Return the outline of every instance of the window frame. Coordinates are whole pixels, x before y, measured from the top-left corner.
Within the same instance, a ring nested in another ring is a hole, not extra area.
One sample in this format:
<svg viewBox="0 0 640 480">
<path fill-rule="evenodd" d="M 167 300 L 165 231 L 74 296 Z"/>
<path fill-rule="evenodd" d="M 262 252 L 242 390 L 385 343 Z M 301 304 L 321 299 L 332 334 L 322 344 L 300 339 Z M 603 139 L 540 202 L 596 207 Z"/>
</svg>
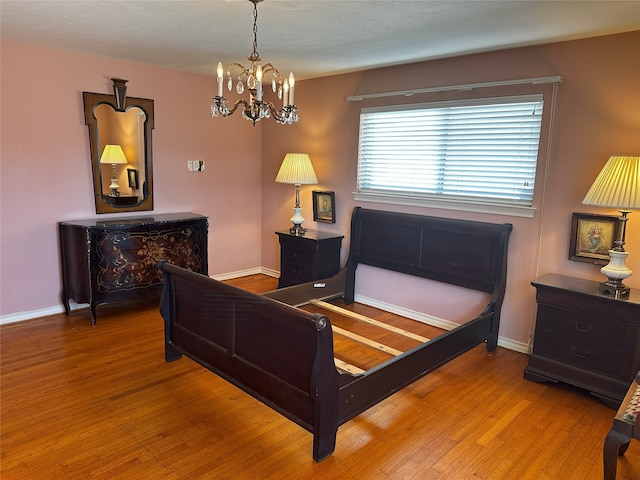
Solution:
<svg viewBox="0 0 640 480">
<path fill-rule="evenodd" d="M 550 102 L 546 88 L 535 88 L 530 91 L 510 91 L 503 94 L 496 92 L 491 95 L 473 96 L 454 96 L 445 100 L 427 101 L 416 103 L 394 103 L 378 106 L 363 106 L 358 117 L 360 133 L 362 113 L 380 111 L 398 111 L 423 108 L 437 108 L 443 106 L 475 105 L 503 103 L 512 103 L 519 100 L 526 101 L 542 101 L 543 107 L 539 137 L 531 205 L 514 204 L 497 200 L 483 199 L 480 203 L 476 197 L 467 199 L 453 196 L 432 194 L 428 195 L 406 191 L 391 191 L 361 190 L 358 186 L 353 195 L 356 201 L 437 208 L 442 209 L 472 212 L 497 214 L 531 218 L 535 215 L 536 209 L 537 187 L 546 172 L 549 146 L 549 136 L 547 132 L 551 124 L 550 119 L 555 106 L 555 82 L 553 88 L 553 94 Z M 357 177 L 356 184 L 359 185 L 360 175 L 360 134 L 359 132 L 357 168 Z"/>
</svg>

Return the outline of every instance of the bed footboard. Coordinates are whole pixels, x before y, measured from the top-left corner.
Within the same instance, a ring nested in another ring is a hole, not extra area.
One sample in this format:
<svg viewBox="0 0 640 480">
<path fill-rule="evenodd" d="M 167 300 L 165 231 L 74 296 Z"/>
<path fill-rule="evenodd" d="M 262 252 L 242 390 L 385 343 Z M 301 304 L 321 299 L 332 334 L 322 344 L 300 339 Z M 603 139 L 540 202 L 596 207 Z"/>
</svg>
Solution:
<svg viewBox="0 0 640 480">
<path fill-rule="evenodd" d="M 159 267 L 166 274 L 160 308 L 165 324 L 165 356 L 167 361 L 177 360 L 184 354 L 314 434 L 313 457 L 317 462 L 330 455 L 334 450 L 338 423 L 338 374 L 334 363 L 332 329 L 328 317 L 318 314 L 311 314 L 265 297 L 251 293 L 161 261 Z"/>
</svg>

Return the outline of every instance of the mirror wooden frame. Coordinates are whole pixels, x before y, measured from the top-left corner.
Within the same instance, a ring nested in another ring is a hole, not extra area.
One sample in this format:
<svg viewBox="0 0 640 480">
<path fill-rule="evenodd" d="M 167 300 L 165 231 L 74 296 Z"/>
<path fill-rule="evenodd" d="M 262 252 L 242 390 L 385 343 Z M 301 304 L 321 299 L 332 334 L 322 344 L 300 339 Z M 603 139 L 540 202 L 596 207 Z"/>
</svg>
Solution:
<svg viewBox="0 0 640 480">
<path fill-rule="evenodd" d="M 85 122 L 88 127 L 93 178 L 95 207 L 98 214 L 153 210 L 153 169 L 152 146 L 152 131 L 154 127 L 154 100 L 131 97 L 125 97 L 121 84 L 116 83 L 117 79 L 113 79 L 114 83 L 114 95 L 87 92 L 83 92 L 83 98 Z M 95 108 L 103 104 L 109 105 L 117 112 L 123 112 L 130 108 L 137 107 L 145 113 L 146 117 L 144 124 L 144 153 L 145 177 L 139 180 L 143 184 L 142 199 L 133 205 L 112 205 L 105 200 L 102 185 L 97 119 L 94 114 Z"/>
</svg>

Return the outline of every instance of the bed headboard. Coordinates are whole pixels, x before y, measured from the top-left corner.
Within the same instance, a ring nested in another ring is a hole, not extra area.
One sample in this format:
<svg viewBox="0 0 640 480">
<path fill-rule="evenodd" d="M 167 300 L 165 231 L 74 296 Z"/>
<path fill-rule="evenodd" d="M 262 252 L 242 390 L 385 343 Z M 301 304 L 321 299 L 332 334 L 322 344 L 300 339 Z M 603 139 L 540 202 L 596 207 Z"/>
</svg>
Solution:
<svg viewBox="0 0 640 480">
<path fill-rule="evenodd" d="M 360 264 L 365 264 L 490 293 L 505 292 L 508 238 L 512 229 L 512 224 L 497 224 L 364 209 L 356 206 L 352 214 L 349 258 L 346 265 L 347 273 L 345 300 L 349 303 L 353 301 L 356 268 Z"/>
</svg>

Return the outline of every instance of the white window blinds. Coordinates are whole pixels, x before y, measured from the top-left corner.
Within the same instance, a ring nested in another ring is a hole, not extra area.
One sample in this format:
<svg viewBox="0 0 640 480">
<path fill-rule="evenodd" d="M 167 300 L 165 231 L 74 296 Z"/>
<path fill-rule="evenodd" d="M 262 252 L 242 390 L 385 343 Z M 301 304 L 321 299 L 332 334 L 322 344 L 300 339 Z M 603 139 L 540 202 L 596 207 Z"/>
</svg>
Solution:
<svg viewBox="0 0 640 480">
<path fill-rule="evenodd" d="M 358 192 L 378 194 L 452 199 L 496 204 L 530 206 L 532 202 L 543 108 L 543 94 L 490 98 L 376 108 L 366 108 L 361 111 L 358 168 Z"/>
</svg>

